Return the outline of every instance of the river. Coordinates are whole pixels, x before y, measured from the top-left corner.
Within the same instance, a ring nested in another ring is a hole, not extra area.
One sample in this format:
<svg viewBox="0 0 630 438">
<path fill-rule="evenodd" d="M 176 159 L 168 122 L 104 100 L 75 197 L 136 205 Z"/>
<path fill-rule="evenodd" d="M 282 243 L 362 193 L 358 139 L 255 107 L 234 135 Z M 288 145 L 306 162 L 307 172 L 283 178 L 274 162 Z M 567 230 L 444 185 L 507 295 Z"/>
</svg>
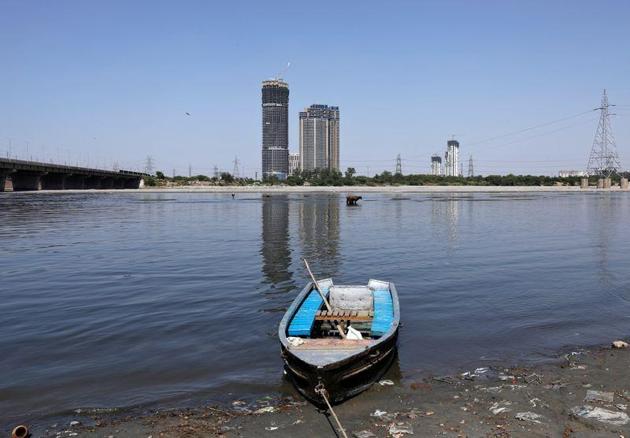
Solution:
<svg viewBox="0 0 630 438">
<path fill-rule="evenodd" d="M 318 278 L 331 277 L 338 283 L 365 283 L 370 277 L 395 282 L 400 296 L 402 324 L 398 358 L 389 377 L 402 380 L 425 374 L 440 374 L 492 363 L 527 363 L 547 360 L 570 346 L 605 343 L 630 333 L 630 195 L 617 192 L 560 193 L 368 194 L 358 207 L 347 207 L 341 194 L 247 194 L 177 193 L 0 193 L 0 427 L 19 421 L 38 421 L 78 409 L 125 408 L 140 406 L 181 406 L 275 393 L 295 394 L 283 376 L 276 329 L 284 311 L 308 279 L 300 259 L 306 256 Z"/>
</svg>

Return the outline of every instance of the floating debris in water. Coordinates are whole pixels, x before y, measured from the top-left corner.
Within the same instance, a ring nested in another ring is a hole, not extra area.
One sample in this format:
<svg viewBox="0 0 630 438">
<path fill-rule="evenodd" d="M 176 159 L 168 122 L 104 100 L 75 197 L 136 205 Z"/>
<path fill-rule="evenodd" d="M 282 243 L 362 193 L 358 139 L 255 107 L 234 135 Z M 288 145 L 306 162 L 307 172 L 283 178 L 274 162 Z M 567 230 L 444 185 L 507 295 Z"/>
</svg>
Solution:
<svg viewBox="0 0 630 438">
<path fill-rule="evenodd" d="M 275 407 L 271 406 L 267 406 L 256 410 L 255 409 L 254 414 L 258 414 L 271 413 L 275 412 L 277 410 Z"/>
<path fill-rule="evenodd" d="M 384 380 L 379 381 L 379 385 L 384 386 L 393 386 L 394 384 L 395 383 L 391 380 L 386 379 Z"/>
</svg>

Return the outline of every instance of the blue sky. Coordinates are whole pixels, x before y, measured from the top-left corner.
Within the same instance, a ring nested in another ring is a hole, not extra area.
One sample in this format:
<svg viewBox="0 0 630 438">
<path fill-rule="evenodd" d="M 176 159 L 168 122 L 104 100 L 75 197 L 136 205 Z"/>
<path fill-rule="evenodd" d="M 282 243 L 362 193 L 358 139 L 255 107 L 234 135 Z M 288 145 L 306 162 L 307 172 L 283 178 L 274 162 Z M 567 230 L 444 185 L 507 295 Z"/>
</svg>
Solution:
<svg viewBox="0 0 630 438">
<path fill-rule="evenodd" d="M 428 171 L 430 154 L 443 151 L 452 134 L 460 141 L 464 164 L 472 153 L 477 173 L 555 173 L 560 169 L 585 167 L 597 123 L 597 113 L 582 114 L 544 127 L 488 141 L 483 140 L 583 113 L 597 106 L 603 87 L 608 89 L 611 102 L 619 105 L 612 123 L 623 165 L 630 168 L 630 2 L 624 1 L 355 1 L 281 2 L 45 1 L 0 0 L 0 152 L 98 166 L 143 167 L 146 156 L 151 154 L 158 169 L 186 174 L 190 163 L 194 173 L 211 173 L 214 165 L 231 171 L 235 155 L 241 162 L 241 172 L 251 175 L 259 169 L 261 134 L 260 81 L 276 75 L 290 60 L 291 66 L 284 76 L 290 86 L 290 147 L 298 149 L 298 111 L 314 102 L 341 106 L 341 166 L 355 166 L 360 173 L 394 170 L 396 154 L 401 153 L 404 173 Z"/>
</svg>

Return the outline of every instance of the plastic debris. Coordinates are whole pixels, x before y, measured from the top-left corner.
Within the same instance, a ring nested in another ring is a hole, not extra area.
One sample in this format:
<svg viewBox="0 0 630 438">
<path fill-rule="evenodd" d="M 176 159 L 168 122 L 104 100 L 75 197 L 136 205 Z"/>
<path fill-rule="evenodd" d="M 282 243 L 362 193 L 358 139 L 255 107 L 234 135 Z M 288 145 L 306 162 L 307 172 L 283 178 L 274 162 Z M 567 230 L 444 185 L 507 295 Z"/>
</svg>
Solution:
<svg viewBox="0 0 630 438">
<path fill-rule="evenodd" d="M 264 407 L 256 410 L 255 409 L 254 414 L 261 414 L 268 413 L 272 413 L 276 411 L 276 408 L 271 406 L 267 406 L 269 407 Z"/>
<path fill-rule="evenodd" d="M 586 395 L 584 399 L 585 402 L 599 402 L 612 403 L 614 399 L 614 392 L 608 392 L 593 390 L 587 390 Z"/>
<path fill-rule="evenodd" d="M 12 431 L 11 438 L 27 438 L 30 434 L 27 426 L 23 425 L 17 425 Z"/>
<path fill-rule="evenodd" d="M 472 380 L 475 378 L 487 373 L 490 369 L 487 367 L 479 367 L 481 368 L 477 368 L 473 371 L 472 372 L 468 371 L 461 374 L 461 377 Z"/>
<path fill-rule="evenodd" d="M 374 413 L 370 414 L 371 417 L 374 417 L 386 422 L 394 421 L 398 415 L 398 413 L 387 413 L 386 411 L 382 411 L 377 409 Z"/>
<path fill-rule="evenodd" d="M 542 415 L 537 414 L 533 412 L 520 412 L 515 415 L 515 419 L 522 421 L 526 421 L 540 424 L 541 422 L 544 418 Z"/>
<path fill-rule="evenodd" d="M 265 427 L 265 430 L 269 431 L 273 431 L 279 429 L 279 427 L 275 426 L 268 426 L 270 427 Z"/>
<path fill-rule="evenodd" d="M 612 343 L 612 345 L 613 347 L 619 349 L 628 348 L 629 344 L 625 342 L 620 340 L 617 340 Z"/>
<path fill-rule="evenodd" d="M 348 326 L 346 335 L 346 339 L 355 340 L 362 340 L 363 338 L 362 334 L 351 326 Z"/>
<path fill-rule="evenodd" d="M 493 403 L 489 409 L 493 414 L 493 415 L 497 415 L 501 413 L 508 412 L 511 410 L 509 407 L 512 403 L 508 401 L 501 401 L 499 402 Z"/>
<path fill-rule="evenodd" d="M 404 423 L 394 423 L 396 424 L 392 424 L 389 428 L 389 434 L 396 437 L 401 436 L 405 434 L 412 435 L 414 434 L 412 426 L 408 424 Z"/>
<path fill-rule="evenodd" d="M 353 432 L 353 434 L 352 434 L 354 438 L 375 438 L 376 436 L 375 434 L 370 431 L 366 430 L 361 431 Z"/>
<path fill-rule="evenodd" d="M 305 342 L 302 338 L 296 337 L 287 337 L 287 342 L 292 346 L 296 347 L 304 343 Z"/>
<path fill-rule="evenodd" d="M 620 410 L 625 411 L 627 410 L 627 404 L 616 404 L 615 407 Z"/>
<path fill-rule="evenodd" d="M 76 426 L 82 424 L 78 421 L 74 420 L 69 423 L 69 424 L 71 427 Z"/>
<path fill-rule="evenodd" d="M 379 418 L 387 414 L 387 412 L 386 411 L 382 411 L 377 409 L 377 410 L 373 411 L 375 412 L 369 415 L 372 417 L 376 417 Z"/>
<path fill-rule="evenodd" d="M 613 411 L 606 409 L 586 405 L 584 406 L 578 406 L 571 409 L 571 413 L 575 416 L 598 421 L 618 426 L 624 425 L 630 422 L 630 417 L 624 412 Z"/>
<path fill-rule="evenodd" d="M 391 380 L 386 379 L 384 380 L 379 381 L 379 384 L 382 386 L 393 386 L 394 384 L 395 383 Z"/>
</svg>

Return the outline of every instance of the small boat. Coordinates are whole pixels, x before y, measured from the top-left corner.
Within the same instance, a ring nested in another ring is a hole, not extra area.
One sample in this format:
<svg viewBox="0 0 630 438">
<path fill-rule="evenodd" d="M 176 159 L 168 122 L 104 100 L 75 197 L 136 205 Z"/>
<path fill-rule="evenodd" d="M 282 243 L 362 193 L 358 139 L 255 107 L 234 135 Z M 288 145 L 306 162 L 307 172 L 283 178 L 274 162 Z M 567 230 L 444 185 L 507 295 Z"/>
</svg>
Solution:
<svg viewBox="0 0 630 438">
<path fill-rule="evenodd" d="M 301 394 L 319 406 L 323 405 L 322 390 L 331 404 L 337 404 L 366 390 L 386 372 L 395 357 L 400 317 L 398 296 L 394 283 L 370 279 L 367 285 L 336 286 L 331 278 L 317 281 L 319 292 L 314 282 L 309 282 L 299 294 L 286 312 L 279 326 L 279 337 L 287 374 Z"/>
</svg>

